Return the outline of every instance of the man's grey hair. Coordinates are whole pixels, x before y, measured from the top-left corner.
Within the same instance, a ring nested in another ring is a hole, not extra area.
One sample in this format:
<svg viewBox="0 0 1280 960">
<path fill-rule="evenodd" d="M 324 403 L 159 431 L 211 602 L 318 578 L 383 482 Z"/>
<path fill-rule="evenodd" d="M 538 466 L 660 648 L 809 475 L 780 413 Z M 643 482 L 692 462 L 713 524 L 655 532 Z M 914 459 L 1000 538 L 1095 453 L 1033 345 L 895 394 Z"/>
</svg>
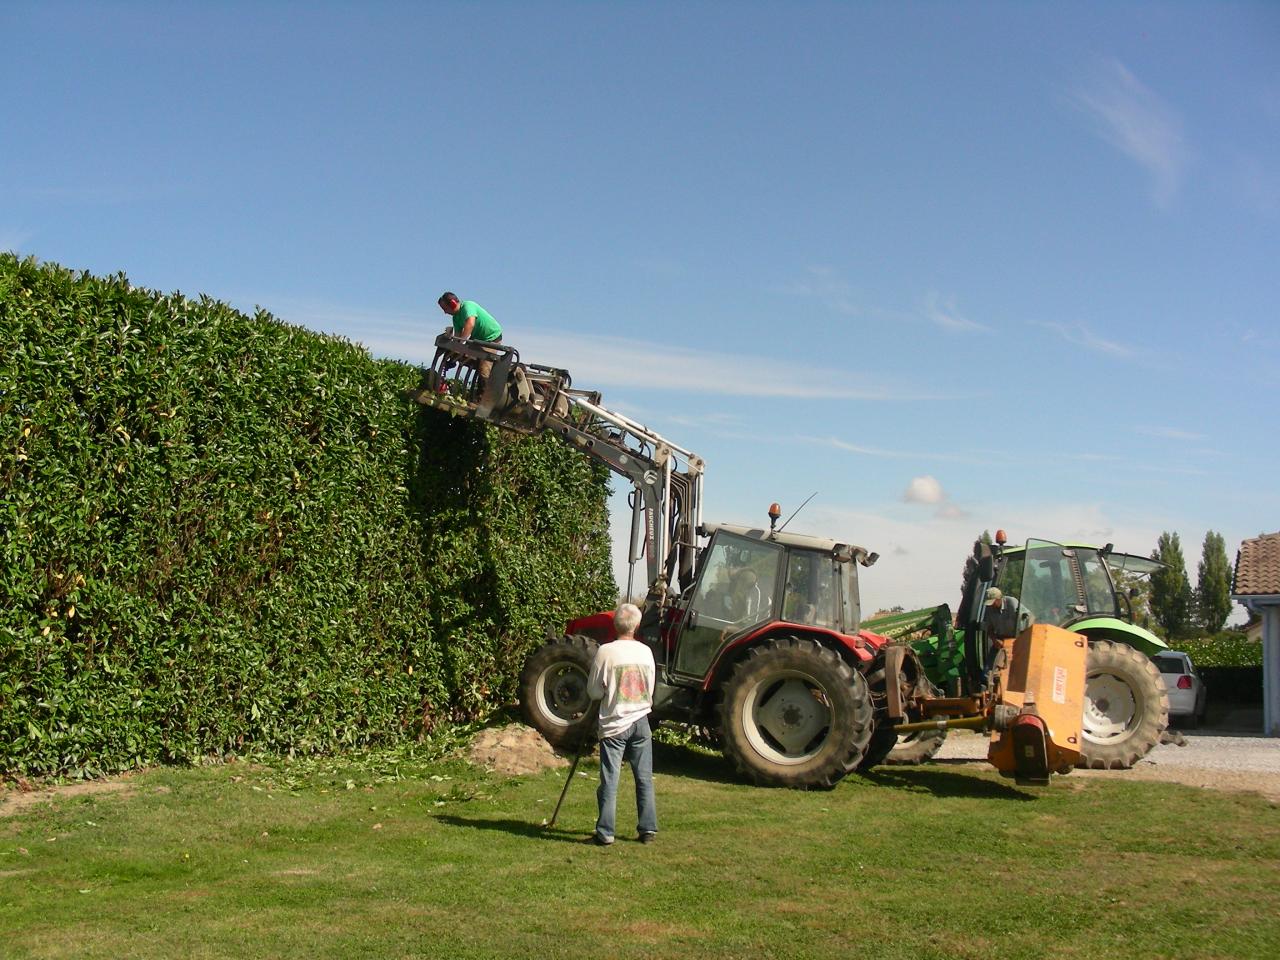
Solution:
<svg viewBox="0 0 1280 960">
<path fill-rule="evenodd" d="M 633 638 L 642 616 L 640 609 L 632 603 L 622 603 L 615 609 L 614 623 L 618 638 Z"/>
</svg>

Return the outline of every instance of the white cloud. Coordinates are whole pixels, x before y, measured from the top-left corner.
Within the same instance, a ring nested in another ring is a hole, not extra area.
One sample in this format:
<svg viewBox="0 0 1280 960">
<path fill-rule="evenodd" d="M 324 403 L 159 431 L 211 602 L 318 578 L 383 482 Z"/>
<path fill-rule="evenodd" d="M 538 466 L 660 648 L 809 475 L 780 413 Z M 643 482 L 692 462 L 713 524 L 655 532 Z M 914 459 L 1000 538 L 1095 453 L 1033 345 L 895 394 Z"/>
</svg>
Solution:
<svg viewBox="0 0 1280 960">
<path fill-rule="evenodd" d="M 1093 351 L 1116 357 L 1125 358 L 1135 356 L 1135 350 L 1118 342 L 1099 337 L 1083 324 L 1066 324 L 1036 321 L 1037 325 L 1055 332 L 1066 341 Z"/>
<path fill-rule="evenodd" d="M 954 298 L 941 299 L 936 293 L 930 293 L 926 298 L 925 312 L 929 319 L 941 329 L 957 333 L 990 332 L 992 328 L 965 317 L 960 313 Z"/>
<path fill-rule="evenodd" d="M 1198 441 L 1206 439 L 1205 434 L 1187 431 L 1169 427 L 1138 427 L 1135 432 L 1145 435 L 1162 439 L 1168 439 L 1182 441 Z"/>
<path fill-rule="evenodd" d="M 1158 205 L 1167 205 L 1178 191 L 1189 161 L 1189 151 L 1184 139 L 1182 122 L 1176 111 L 1140 81 L 1120 61 L 1112 59 L 1104 63 L 1088 78 L 1076 86 L 1070 93 L 1072 102 L 1092 116 L 1102 137 L 1144 169 L 1151 176 L 1153 198 Z"/>
<path fill-rule="evenodd" d="M 904 493 L 902 499 L 906 503 L 936 504 L 944 502 L 945 495 L 941 485 L 937 479 L 928 475 L 913 478 Z"/>
<path fill-rule="evenodd" d="M 970 515 L 951 500 L 939 481 L 931 475 L 924 475 L 912 479 L 902 497 L 903 501 L 907 503 L 938 506 L 933 517 L 942 520 L 951 521 L 967 519 Z"/>
</svg>

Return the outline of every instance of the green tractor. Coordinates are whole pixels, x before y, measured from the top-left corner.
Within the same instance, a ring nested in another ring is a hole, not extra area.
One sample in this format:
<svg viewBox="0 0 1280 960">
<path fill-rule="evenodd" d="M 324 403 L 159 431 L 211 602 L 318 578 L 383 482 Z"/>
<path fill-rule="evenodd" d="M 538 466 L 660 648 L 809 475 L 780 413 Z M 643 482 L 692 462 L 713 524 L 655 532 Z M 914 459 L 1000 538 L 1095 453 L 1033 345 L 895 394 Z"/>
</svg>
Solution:
<svg viewBox="0 0 1280 960">
<path fill-rule="evenodd" d="M 1166 686 L 1150 657 L 1168 646 L 1158 637 L 1134 622 L 1132 580 L 1159 570 L 1161 563 L 1145 557 L 1116 553 L 1110 543 L 1103 547 L 1030 540 L 1023 546 L 1007 547 L 1001 530 L 989 549 L 995 560 L 993 578 L 982 580 L 977 562 L 967 564 L 961 605 L 953 631 L 947 606 L 894 614 L 865 621 L 862 628 L 913 647 L 930 683 L 949 696 L 964 696 L 990 666 L 972 661 L 974 651 L 986 646 L 964 644 L 965 631 L 987 632 L 997 618 L 1013 619 L 1015 632 L 1033 623 L 1047 623 L 1089 637 L 1089 648 L 1080 768 L 1127 769 L 1159 743 L 1169 719 Z M 937 728 L 901 734 L 882 762 L 893 764 L 913 764 L 931 760 L 943 743 L 947 730 Z"/>
</svg>

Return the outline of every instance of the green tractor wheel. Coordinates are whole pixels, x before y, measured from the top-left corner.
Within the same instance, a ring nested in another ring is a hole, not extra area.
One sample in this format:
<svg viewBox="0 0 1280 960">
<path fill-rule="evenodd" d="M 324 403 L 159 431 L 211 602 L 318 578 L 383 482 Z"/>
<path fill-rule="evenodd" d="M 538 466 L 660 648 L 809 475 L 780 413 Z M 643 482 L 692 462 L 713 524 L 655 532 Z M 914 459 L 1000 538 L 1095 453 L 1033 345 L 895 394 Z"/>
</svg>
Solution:
<svg viewBox="0 0 1280 960">
<path fill-rule="evenodd" d="M 1090 642 L 1087 660 L 1082 752 L 1077 767 L 1089 769 L 1128 769 L 1157 745 L 1169 723 L 1167 691 L 1158 669 L 1144 654 L 1126 644 L 1104 640 L 1094 640 Z"/>
</svg>

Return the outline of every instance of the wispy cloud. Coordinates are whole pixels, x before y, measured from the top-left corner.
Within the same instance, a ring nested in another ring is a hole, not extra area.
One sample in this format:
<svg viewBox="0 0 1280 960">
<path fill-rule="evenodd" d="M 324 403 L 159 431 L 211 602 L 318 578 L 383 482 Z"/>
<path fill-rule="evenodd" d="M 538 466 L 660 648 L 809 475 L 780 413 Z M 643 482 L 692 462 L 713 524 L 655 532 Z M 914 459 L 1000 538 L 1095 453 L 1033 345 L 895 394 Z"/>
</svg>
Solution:
<svg viewBox="0 0 1280 960">
<path fill-rule="evenodd" d="M 160 197 L 167 197 L 187 192 L 190 185 L 174 182 L 142 183 L 90 183 L 52 186 L 24 185 L 15 189 L 15 195 L 31 200 L 60 204 L 106 206 L 127 205 Z"/>
<path fill-rule="evenodd" d="M 1280 170 L 1266 163 L 1256 155 L 1241 153 L 1229 165 L 1230 189 L 1241 206 L 1257 214 L 1272 215 L 1280 212 Z"/>
<path fill-rule="evenodd" d="M 0 251 L 23 252 L 31 237 L 29 232 L 13 228 L 0 227 Z"/>
<path fill-rule="evenodd" d="M 1280 345 L 1280 339 L 1271 330 L 1259 330 L 1255 328 L 1247 328 L 1240 335 L 1240 343 L 1249 345 L 1253 348 L 1273 348 Z"/>
<path fill-rule="evenodd" d="M 1157 438 L 1184 441 L 1198 441 L 1206 439 L 1206 434 L 1188 431 L 1170 427 L 1163 427 L 1141 426 L 1134 429 L 1137 433 Z"/>
<path fill-rule="evenodd" d="M 874 400 L 927 400 L 943 398 L 877 380 L 872 376 L 843 369 L 776 361 L 767 357 L 716 350 L 697 350 L 626 338 L 544 330 L 522 333 L 516 345 L 522 360 L 569 369 L 579 387 L 632 387 L 711 395 L 814 399 Z M 373 354 L 420 363 L 432 358 L 435 338 L 445 327 L 445 319 L 397 312 L 345 308 L 319 303 L 294 302 L 274 305 L 273 312 L 282 320 L 349 337 L 367 347 Z"/>
<path fill-rule="evenodd" d="M 991 463 L 993 455 L 989 456 L 986 452 L 975 451 L 970 454 L 954 454 L 931 451 L 925 452 L 880 448 L 851 443 L 834 437 L 800 436 L 798 440 L 860 455 L 888 459 L 905 459 L 973 463 Z"/>
<path fill-rule="evenodd" d="M 936 325 L 943 330 L 960 333 L 991 332 L 990 327 L 963 316 L 960 312 L 954 298 L 942 298 L 937 294 L 932 292 L 926 296 L 925 312 L 927 317 Z"/>
<path fill-rule="evenodd" d="M 811 265 L 805 269 L 804 274 L 798 279 L 774 286 L 773 292 L 816 301 L 830 311 L 848 316 L 859 316 L 866 312 L 859 304 L 851 285 L 839 275 L 833 267 L 822 265 Z"/>
<path fill-rule="evenodd" d="M 624 338 L 543 331 L 522 335 L 519 345 L 522 358 L 535 362 L 550 363 L 569 369 L 585 385 L 640 387 L 707 394 L 816 399 L 902 400 L 917 399 L 919 394 L 840 369 L 817 366 L 799 367 L 793 362 L 782 363 L 769 358 L 714 350 L 695 350 Z"/>
<path fill-rule="evenodd" d="M 1189 162 L 1190 153 L 1184 138 L 1182 121 L 1177 112 L 1138 79 L 1119 60 L 1112 59 L 1104 62 L 1087 78 L 1068 92 L 1072 102 L 1092 117 L 1100 136 L 1144 169 L 1151 176 L 1153 200 L 1160 206 L 1166 206 L 1177 193 Z"/>
<path fill-rule="evenodd" d="M 1083 324 L 1066 324 L 1044 321 L 1035 321 L 1037 325 L 1053 331 L 1070 343 L 1101 353 L 1120 358 L 1134 357 L 1136 350 L 1118 342 L 1106 339 L 1095 334 Z"/>
</svg>

